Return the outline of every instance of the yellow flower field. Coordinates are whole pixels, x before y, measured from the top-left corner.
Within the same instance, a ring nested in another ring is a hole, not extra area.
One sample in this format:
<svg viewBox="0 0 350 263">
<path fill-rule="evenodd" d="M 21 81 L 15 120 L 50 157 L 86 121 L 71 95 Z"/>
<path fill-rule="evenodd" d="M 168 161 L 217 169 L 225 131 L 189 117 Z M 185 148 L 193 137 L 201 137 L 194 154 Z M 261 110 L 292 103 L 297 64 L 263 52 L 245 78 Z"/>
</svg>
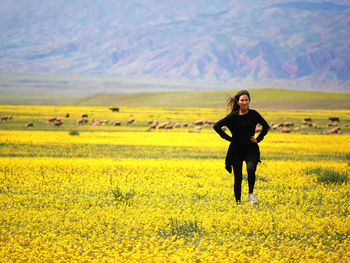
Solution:
<svg viewBox="0 0 350 263">
<path fill-rule="evenodd" d="M 3 115 L 10 113 L 22 117 L 0 125 L 0 232 L 0 262 L 248 262 L 346 262 L 350 260 L 349 246 L 350 242 L 350 191 L 349 176 L 350 148 L 350 134 L 330 135 L 293 133 L 287 134 L 271 131 L 260 144 L 262 163 L 258 165 L 255 192 L 260 205 L 254 207 L 247 202 L 248 187 L 245 174 L 242 192 L 243 206 L 235 205 L 233 190 L 233 177 L 224 170 L 224 160 L 228 144 L 209 127 L 196 134 L 184 129 L 168 131 L 146 131 L 142 125 L 130 130 L 102 130 L 98 127 L 84 130 L 77 136 L 72 136 L 67 132 L 75 128 L 73 121 L 67 129 L 20 129 L 21 118 L 30 117 L 40 114 L 47 117 L 53 115 L 48 111 L 52 106 L 43 106 L 42 111 L 33 106 L 24 106 L 21 110 L 15 107 L 2 105 Z M 198 116 L 187 117 L 182 112 L 179 119 L 190 122 L 211 114 L 211 119 L 217 119 L 225 113 L 211 109 L 192 109 Z M 169 110 L 157 108 L 153 109 L 140 108 L 140 121 L 146 121 L 149 110 L 158 114 L 160 119 L 166 120 Z M 333 112 L 349 122 L 349 111 Z M 60 113 L 72 112 L 72 106 L 60 106 Z M 307 114 L 315 119 L 327 114 L 316 112 Z M 282 119 L 285 112 L 274 112 L 274 117 Z M 9 130 L 6 125 L 14 125 Z"/>
</svg>

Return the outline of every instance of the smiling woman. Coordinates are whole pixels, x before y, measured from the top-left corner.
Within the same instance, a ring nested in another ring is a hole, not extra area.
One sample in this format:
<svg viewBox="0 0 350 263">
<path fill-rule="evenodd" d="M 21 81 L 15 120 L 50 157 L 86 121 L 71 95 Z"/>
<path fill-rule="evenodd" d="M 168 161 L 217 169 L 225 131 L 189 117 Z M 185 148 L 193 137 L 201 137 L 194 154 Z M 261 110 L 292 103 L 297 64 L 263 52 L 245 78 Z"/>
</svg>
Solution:
<svg viewBox="0 0 350 263">
<path fill-rule="evenodd" d="M 255 172 L 258 162 L 260 162 L 260 152 L 258 144 L 268 132 L 269 126 L 267 123 L 257 111 L 249 109 L 250 97 L 249 91 L 241 90 L 232 98 L 227 102 L 228 106 L 231 106 L 231 113 L 224 118 L 218 121 L 214 126 L 215 131 L 224 139 L 231 142 L 227 154 L 225 162 L 226 169 L 230 174 L 233 166 L 235 181 L 234 188 L 235 196 L 237 204 L 241 204 L 242 167 L 245 160 L 247 167 L 249 189 L 248 199 L 253 205 L 258 203 L 253 193 L 255 182 Z M 262 125 L 262 130 L 256 139 L 254 136 L 257 124 Z M 231 131 L 231 136 L 227 135 L 222 129 L 225 125 Z"/>
</svg>

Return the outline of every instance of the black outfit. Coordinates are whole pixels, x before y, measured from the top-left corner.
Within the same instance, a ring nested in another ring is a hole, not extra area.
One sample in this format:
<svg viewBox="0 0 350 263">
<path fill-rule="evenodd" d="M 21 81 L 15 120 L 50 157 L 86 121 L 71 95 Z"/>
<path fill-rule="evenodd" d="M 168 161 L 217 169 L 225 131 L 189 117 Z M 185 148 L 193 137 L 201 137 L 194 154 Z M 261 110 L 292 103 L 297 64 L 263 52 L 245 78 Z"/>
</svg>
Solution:
<svg viewBox="0 0 350 263">
<path fill-rule="evenodd" d="M 231 142 L 225 160 L 225 167 L 228 172 L 231 173 L 233 168 L 235 178 L 234 189 L 236 201 L 240 202 L 241 197 L 242 169 L 243 161 L 246 161 L 247 166 L 249 193 L 253 192 L 255 181 L 255 172 L 257 164 L 260 160 L 260 153 L 258 144 L 251 142 L 250 138 L 255 134 L 256 126 L 259 122 L 262 126 L 262 130 L 256 139 L 258 143 L 262 140 L 269 130 L 269 125 L 257 111 L 250 109 L 246 115 L 239 115 L 239 110 L 233 111 L 224 118 L 218 121 L 214 126 L 215 131 L 224 139 Z M 221 129 L 225 125 L 231 132 L 232 136 L 230 136 Z"/>
</svg>

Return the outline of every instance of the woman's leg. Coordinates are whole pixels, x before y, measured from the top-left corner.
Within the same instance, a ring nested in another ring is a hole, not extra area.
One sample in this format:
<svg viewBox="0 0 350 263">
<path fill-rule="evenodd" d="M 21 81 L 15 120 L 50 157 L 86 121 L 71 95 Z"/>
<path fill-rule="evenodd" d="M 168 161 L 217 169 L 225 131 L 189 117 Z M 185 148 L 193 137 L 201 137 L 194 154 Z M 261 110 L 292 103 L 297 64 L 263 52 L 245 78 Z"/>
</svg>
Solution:
<svg viewBox="0 0 350 263">
<path fill-rule="evenodd" d="M 241 160 L 234 160 L 233 166 L 234 176 L 234 191 L 236 202 L 239 203 L 241 202 L 241 194 L 242 176 L 242 169 L 243 161 Z"/>
<path fill-rule="evenodd" d="M 256 169 L 257 163 L 253 161 L 248 161 L 246 162 L 248 178 L 249 193 L 253 193 L 256 177 L 255 173 Z"/>
</svg>

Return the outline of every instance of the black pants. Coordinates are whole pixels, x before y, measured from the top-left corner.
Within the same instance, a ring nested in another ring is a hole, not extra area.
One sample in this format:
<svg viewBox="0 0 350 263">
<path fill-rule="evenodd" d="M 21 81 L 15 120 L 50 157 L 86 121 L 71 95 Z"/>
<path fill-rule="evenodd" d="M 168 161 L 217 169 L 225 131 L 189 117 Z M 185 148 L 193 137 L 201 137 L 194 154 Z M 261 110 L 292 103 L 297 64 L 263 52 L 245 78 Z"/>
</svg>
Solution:
<svg viewBox="0 0 350 263">
<path fill-rule="evenodd" d="M 241 188 L 243 176 L 242 177 L 242 172 L 243 160 L 236 160 L 233 165 L 234 177 L 234 191 L 236 202 L 240 202 L 241 200 Z M 255 174 L 257 163 L 258 162 L 248 161 L 246 162 L 248 178 L 249 193 L 253 193 L 255 182 L 256 177 Z"/>
<path fill-rule="evenodd" d="M 250 146 L 236 149 L 236 151 L 232 160 L 232 163 L 234 175 L 234 191 L 236 202 L 241 202 L 241 187 L 243 178 L 242 173 L 243 161 L 245 161 L 247 170 L 248 178 L 249 193 L 253 193 L 256 177 L 255 173 L 257 165 L 259 161 L 259 149 L 257 145 L 252 145 Z"/>
</svg>

